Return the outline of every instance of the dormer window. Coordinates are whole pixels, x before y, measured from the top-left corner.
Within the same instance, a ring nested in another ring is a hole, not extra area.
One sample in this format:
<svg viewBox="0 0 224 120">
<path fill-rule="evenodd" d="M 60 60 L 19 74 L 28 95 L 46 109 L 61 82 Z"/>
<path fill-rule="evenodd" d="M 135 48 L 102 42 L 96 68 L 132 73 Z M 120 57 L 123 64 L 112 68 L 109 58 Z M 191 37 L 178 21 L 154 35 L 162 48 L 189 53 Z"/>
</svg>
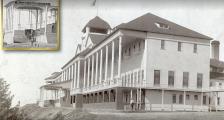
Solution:
<svg viewBox="0 0 224 120">
<path fill-rule="evenodd" d="M 154 24 L 158 27 L 156 28 L 164 29 L 168 29 L 166 30 L 170 29 L 170 26 L 166 24 L 158 22 L 157 22 Z"/>
</svg>

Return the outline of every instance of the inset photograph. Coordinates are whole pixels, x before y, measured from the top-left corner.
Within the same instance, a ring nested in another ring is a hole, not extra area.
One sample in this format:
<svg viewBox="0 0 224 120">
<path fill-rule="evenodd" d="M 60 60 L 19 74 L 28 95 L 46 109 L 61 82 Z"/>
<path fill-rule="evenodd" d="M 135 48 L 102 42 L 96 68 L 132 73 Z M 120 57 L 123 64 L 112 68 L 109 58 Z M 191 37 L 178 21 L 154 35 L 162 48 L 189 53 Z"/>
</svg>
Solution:
<svg viewBox="0 0 224 120">
<path fill-rule="evenodd" d="M 2 29 L 3 39 L 2 43 L 3 47 L 3 50 L 58 50 L 60 45 L 59 44 L 59 0 L 4 0 L 2 1 L 3 5 L 3 12 L 2 19 L 3 24 Z"/>
</svg>

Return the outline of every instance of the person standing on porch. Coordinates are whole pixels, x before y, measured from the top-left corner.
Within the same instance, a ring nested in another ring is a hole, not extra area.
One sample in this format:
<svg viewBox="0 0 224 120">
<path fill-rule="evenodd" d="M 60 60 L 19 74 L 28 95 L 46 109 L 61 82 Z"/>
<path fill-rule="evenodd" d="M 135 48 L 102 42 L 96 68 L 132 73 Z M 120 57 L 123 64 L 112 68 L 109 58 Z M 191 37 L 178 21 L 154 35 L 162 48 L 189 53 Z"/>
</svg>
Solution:
<svg viewBox="0 0 224 120">
<path fill-rule="evenodd" d="M 133 111 L 134 109 L 134 99 L 132 97 L 130 101 L 131 110 Z"/>
</svg>

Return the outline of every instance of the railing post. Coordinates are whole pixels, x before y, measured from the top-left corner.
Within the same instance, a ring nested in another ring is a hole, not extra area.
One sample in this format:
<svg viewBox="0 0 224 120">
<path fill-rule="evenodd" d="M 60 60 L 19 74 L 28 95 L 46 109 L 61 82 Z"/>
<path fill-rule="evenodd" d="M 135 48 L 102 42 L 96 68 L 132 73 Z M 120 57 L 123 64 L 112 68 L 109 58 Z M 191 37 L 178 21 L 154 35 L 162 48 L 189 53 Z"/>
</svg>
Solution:
<svg viewBox="0 0 224 120">
<path fill-rule="evenodd" d="M 116 50 L 114 48 L 115 44 L 113 40 L 112 43 L 112 50 L 111 55 L 112 53 L 111 66 L 111 79 L 113 82 L 114 78 L 114 52 L 115 54 L 114 50 Z"/>
</svg>

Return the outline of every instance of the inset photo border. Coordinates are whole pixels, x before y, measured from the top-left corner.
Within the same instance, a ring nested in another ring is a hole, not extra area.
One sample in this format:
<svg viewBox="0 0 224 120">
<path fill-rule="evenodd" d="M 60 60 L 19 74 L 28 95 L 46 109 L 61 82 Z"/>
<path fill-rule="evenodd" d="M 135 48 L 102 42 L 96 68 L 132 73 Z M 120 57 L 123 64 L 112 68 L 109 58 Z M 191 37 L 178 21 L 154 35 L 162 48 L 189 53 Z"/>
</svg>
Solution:
<svg viewBox="0 0 224 120">
<path fill-rule="evenodd" d="M 22 50 L 51 50 L 55 51 L 60 49 L 60 0 L 1 0 L 1 41 L 1 45 L 3 50 L 13 50 L 17 51 Z"/>
</svg>

